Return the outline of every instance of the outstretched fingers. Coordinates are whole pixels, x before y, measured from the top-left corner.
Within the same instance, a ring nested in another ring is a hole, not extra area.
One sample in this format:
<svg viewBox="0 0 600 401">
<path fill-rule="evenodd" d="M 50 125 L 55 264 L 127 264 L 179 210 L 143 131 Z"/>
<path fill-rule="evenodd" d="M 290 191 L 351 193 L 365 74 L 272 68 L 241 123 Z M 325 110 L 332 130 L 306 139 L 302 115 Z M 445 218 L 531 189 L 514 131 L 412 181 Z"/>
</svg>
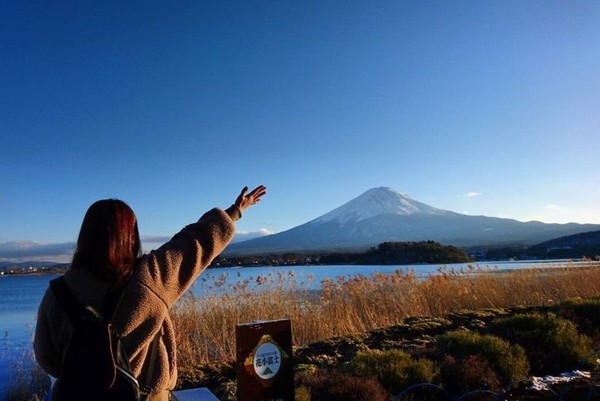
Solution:
<svg viewBox="0 0 600 401">
<path fill-rule="evenodd" d="M 252 190 L 247 196 L 252 198 L 255 202 L 259 201 L 262 196 L 266 194 L 266 187 L 263 185 L 259 185 L 259 186 Z"/>
<path fill-rule="evenodd" d="M 239 207 L 241 211 L 242 211 L 248 207 L 253 205 L 260 201 L 261 197 L 266 194 L 266 188 L 264 185 L 260 185 L 254 189 L 249 193 L 247 193 L 248 187 L 246 186 L 243 188 L 240 194 L 236 200 L 235 205 Z"/>
</svg>

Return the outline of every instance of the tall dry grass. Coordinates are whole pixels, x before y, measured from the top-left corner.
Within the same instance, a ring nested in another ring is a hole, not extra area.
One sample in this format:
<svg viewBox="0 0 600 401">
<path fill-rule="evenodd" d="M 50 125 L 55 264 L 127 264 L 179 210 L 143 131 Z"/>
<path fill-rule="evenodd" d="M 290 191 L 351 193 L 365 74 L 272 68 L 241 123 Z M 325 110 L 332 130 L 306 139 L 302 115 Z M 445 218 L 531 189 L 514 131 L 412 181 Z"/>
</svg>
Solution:
<svg viewBox="0 0 600 401">
<path fill-rule="evenodd" d="M 235 359 L 235 324 L 254 321 L 288 318 L 292 319 L 294 344 L 302 345 L 337 336 L 362 333 L 373 329 L 401 323 L 407 317 L 441 315 L 456 311 L 517 306 L 549 306 L 574 297 L 589 298 L 600 294 L 600 261 L 583 266 L 567 263 L 557 268 L 527 269 L 503 272 L 490 268 L 471 267 L 463 271 L 440 270 L 439 274 L 423 279 L 410 272 L 399 270 L 394 274 L 378 274 L 347 279 L 338 278 L 322 282 L 322 291 L 309 291 L 303 283 L 298 283 L 292 272 L 257 277 L 254 282 L 262 291 L 249 290 L 249 281 L 242 282 L 229 289 L 227 295 L 199 298 L 190 294 L 185 296 L 172 312 L 178 335 L 178 364 L 182 372 L 196 365 L 213 361 L 229 361 Z M 224 285 L 224 277 L 217 277 L 212 285 Z"/>
<path fill-rule="evenodd" d="M 47 374 L 39 367 L 34 358 L 32 350 L 24 350 L 11 362 L 8 374 L 8 380 L 4 394 L 0 394 L 0 397 L 4 396 L 4 401 L 43 401 L 46 392 L 50 385 L 50 380 Z"/>
</svg>

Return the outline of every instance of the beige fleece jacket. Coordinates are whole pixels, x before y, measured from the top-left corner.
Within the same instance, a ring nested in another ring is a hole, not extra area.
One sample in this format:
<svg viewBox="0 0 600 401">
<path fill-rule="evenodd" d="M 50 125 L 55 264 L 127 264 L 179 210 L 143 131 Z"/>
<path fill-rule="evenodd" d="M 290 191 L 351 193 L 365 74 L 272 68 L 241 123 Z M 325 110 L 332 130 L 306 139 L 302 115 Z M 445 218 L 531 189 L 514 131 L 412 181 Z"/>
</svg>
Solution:
<svg viewBox="0 0 600 401">
<path fill-rule="evenodd" d="M 123 298 L 114 316 L 113 325 L 120 332 L 135 375 L 144 382 L 143 368 L 155 335 L 162 330 L 153 376 L 150 387 L 152 393 L 174 389 L 177 380 L 176 349 L 175 333 L 168 311 L 217 255 L 224 249 L 233 237 L 235 230 L 233 222 L 241 217 L 239 209 L 233 206 L 226 210 L 213 209 L 202 216 L 198 222 L 187 226 L 160 248 L 142 256 L 129 282 Z M 63 353 L 72 334 L 72 326 L 49 288 L 43 298 L 39 308 L 34 341 L 34 350 L 37 361 L 46 372 L 55 377 L 60 376 Z M 65 274 L 66 282 L 80 301 L 100 309 L 110 285 L 98 279 L 87 269 L 69 269 Z"/>
</svg>

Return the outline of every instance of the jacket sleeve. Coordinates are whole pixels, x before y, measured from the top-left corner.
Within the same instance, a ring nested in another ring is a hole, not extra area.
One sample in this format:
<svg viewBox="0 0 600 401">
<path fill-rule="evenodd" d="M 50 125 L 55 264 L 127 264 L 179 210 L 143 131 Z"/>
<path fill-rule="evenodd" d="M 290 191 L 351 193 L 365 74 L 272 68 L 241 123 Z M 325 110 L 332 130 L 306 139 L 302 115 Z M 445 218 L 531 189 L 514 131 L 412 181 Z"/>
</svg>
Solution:
<svg viewBox="0 0 600 401">
<path fill-rule="evenodd" d="M 51 325 L 49 321 L 49 306 L 52 301 L 52 296 L 48 289 L 43 298 L 39 308 L 38 313 L 34 337 L 33 347 L 36 360 L 42 369 L 47 373 L 55 377 L 59 377 L 62 363 L 62 359 L 60 351 L 56 347 L 53 338 Z"/>
<path fill-rule="evenodd" d="M 168 242 L 158 249 L 146 255 L 141 259 L 134 277 L 160 298 L 165 304 L 168 309 L 180 298 L 201 273 L 223 250 L 233 237 L 235 230 L 233 219 L 240 215 L 230 208 L 226 211 L 214 209 L 203 215 L 198 222 L 186 226 Z"/>
<path fill-rule="evenodd" d="M 123 335 L 127 335 L 134 331 L 150 340 L 158 329 L 172 305 L 182 296 L 201 273 L 228 244 L 234 235 L 234 221 L 240 217 L 239 209 L 232 207 L 225 211 L 215 208 L 203 215 L 198 222 L 186 226 L 168 242 L 158 249 L 142 257 L 130 281 L 117 311 L 113 322 Z"/>
</svg>

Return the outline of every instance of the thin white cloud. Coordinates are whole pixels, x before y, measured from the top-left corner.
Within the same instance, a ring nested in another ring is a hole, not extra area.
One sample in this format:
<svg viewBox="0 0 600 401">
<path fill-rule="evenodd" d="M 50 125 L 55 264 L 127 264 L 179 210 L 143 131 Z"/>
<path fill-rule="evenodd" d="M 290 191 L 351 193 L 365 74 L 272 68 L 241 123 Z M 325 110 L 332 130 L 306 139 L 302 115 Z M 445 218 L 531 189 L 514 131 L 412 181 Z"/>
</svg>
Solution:
<svg viewBox="0 0 600 401">
<path fill-rule="evenodd" d="M 0 243 L 0 261 L 5 262 L 43 261 L 59 263 L 64 263 L 70 261 L 72 257 L 75 248 L 75 244 L 71 242 L 65 243 L 42 243 L 31 241 L 12 241 L 5 243 Z"/>
<path fill-rule="evenodd" d="M 146 253 L 158 248 L 171 239 L 171 236 L 153 235 L 145 235 L 141 237 L 143 251 Z M 264 228 L 257 231 L 249 232 L 241 231 L 237 231 L 231 243 L 235 243 L 249 240 L 273 234 L 276 233 Z"/>
<path fill-rule="evenodd" d="M 543 209 L 529 216 L 525 217 L 524 221 L 540 221 L 546 223 L 555 223 L 559 222 L 566 223 L 565 219 L 562 215 L 564 211 L 560 206 L 551 204 L 543 207 Z"/>
<path fill-rule="evenodd" d="M 237 232 L 232 242 L 233 243 L 245 241 L 252 239 L 270 235 L 275 234 L 275 233 L 265 228 L 252 232 Z"/>
<path fill-rule="evenodd" d="M 466 197 L 470 198 L 475 197 L 481 196 L 483 194 L 480 192 L 468 192 L 466 195 Z"/>
<path fill-rule="evenodd" d="M 140 238 L 142 245 L 143 252 L 146 253 L 158 248 L 170 240 L 173 236 L 163 235 L 142 235 Z"/>
<path fill-rule="evenodd" d="M 150 243 L 157 244 L 155 243 L 162 244 L 163 244 L 169 241 L 172 237 L 173 236 L 163 235 L 144 235 L 140 237 L 142 244 Z"/>
</svg>

